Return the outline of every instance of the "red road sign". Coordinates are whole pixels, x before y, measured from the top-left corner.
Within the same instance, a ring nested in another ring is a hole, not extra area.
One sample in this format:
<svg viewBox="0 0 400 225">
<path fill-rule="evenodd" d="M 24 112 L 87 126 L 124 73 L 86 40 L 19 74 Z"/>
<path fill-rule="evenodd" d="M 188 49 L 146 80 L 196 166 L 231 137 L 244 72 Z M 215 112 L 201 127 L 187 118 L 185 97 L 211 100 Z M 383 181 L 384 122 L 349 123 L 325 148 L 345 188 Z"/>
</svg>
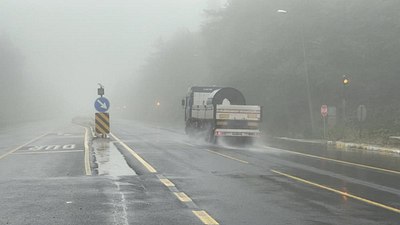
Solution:
<svg viewBox="0 0 400 225">
<path fill-rule="evenodd" d="M 328 106 L 326 105 L 322 105 L 321 108 L 321 114 L 324 118 L 325 117 L 328 115 Z"/>
</svg>

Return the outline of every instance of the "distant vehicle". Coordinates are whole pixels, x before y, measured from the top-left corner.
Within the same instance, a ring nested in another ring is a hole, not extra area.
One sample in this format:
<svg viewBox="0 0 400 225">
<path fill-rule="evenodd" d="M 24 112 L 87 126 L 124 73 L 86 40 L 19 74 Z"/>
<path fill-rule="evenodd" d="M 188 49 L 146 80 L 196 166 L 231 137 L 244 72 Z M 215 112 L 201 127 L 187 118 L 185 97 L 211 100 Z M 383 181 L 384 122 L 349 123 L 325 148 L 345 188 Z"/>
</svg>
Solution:
<svg viewBox="0 0 400 225">
<path fill-rule="evenodd" d="M 208 142 L 216 143 L 220 139 L 224 139 L 230 142 L 245 143 L 251 143 L 253 139 L 260 136 L 259 125 L 261 121 L 261 106 L 255 105 L 247 105 L 243 94 L 235 88 L 227 87 L 214 87 L 194 86 L 189 88 L 186 98 L 182 100 L 182 105 L 185 110 L 185 131 L 189 136 L 202 135 Z"/>
</svg>

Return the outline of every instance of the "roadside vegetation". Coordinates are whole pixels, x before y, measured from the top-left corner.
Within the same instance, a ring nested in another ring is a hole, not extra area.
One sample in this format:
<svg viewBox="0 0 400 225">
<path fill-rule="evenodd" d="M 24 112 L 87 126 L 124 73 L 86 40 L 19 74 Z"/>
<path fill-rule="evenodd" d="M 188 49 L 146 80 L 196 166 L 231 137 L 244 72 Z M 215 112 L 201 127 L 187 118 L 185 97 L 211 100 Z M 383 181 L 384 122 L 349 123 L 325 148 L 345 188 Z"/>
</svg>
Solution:
<svg viewBox="0 0 400 225">
<path fill-rule="evenodd" d="M 0 125 L 18 120 L 22 117 L 22 113 L 20 114 L 14 112 L 20 112 L 23 108 L 24 102 L 25 104 L 23 93 L 20 91 L 26 87 L 22 82 L 23 78 L 23 58 L 19 51 L 13 44 L 9 39 L 4 36 L 0 35 L 0 102 L 1 106 L 0 121 Z"/>
<path fill-rule="evenodd" d="M 399 62 L 400 56 L 398 12 L 398 1 L 337 0 L 333 1 L 258 0 L 250 1 L 232 0 L 224 9 L 206 11 L 202 30 L 194 33 L 184 29 L 177 32 L 175 36 L 169 40 L 159 40 L 154 51 L 140 72 L 141 79 L 130 94 L 134 96 L 133 101 L 141 103 L 132 112 L 132 116 L 151 120 L 155 117 L 170 121 L 183 121 L 183 113 L 179 103 L 190 85 L 215 85 L 236 87 L 244 93 L 249 104 L 263 104 L 263 128 L 267 135 L 306 138 L 322 138 L 322 119 L 319 111 L 322 104 L 336 107 L 336 123 L 330 125 L 327 136 L 332 140 L 360 140 L 356 112 L 359 105 L 365 105 L 367 109 L 367 118 L 363 125 L 363 139 L 384 143 L 390 135 L 400 135 L 400 71 Z M 342 122 L 343 74 L 351 81 L 346 87 L 346 124 Z M 311 130 L 307 95 L 306 68 L 308 72 L 313 117 L 314 131 Z M 159 107 L 154 106 L 156 101 L 162 102 Z M 285 9 L 285 13 L 278 13 L 278 9 Z"/>
</svg>

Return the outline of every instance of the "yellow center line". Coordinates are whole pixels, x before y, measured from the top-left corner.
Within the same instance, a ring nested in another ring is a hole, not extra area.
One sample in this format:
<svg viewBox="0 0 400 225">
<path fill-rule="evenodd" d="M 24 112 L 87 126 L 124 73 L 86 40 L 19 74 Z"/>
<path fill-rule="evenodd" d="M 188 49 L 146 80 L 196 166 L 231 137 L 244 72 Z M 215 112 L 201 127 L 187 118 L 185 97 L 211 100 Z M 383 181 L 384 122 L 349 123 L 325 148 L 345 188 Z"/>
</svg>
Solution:
<svg viewBox="0 0 400 225">
<path fill-rule="evenodd" d="M 360 197 L 350 194 L 346 192 L 340 191 L 326 186 L 309 181 L 298 177 L 281 172 L 275 170 L 271 170 L 271 172 L 290 178 L 306 184 L 320 188 L 329 191 L 351 198 L 355 199 L 368 204 L 372 205 L 389 210 L 398 213 L 400 213 L 400 209 L 385 205 L 381 203 L 376 202 Z"/>
<path fill-rule="evenodd" d="M 90 162 L 90 151 L 88 135 L 89 137 L 89 131 L 87 127 L 81 126 L 82 127 L 85 129 L 84 144 L 84 149 L 85 147 L 84 154 L 84 159 L 85 169 L 85 173 L 87 176 L 92 175 L 91 167 Z"/>
<path fill-rule="evenodd" d="M 17 147 L 18 148 L 13 149 L 6 153 L 0 156 L 0 159 L 2 159 L 11 154 L 28 145 L 32 143 L 45 136 L 49 134 L 50 133 L 46 133 L 44 134 L 43 134 L 31 140 L 24 144 Z"/>
<path fill-rule="evenodd" d="M 204 223 L 202 224 L 211 225 L 219 225 L 219 223 L 215 220 L 205 211 L 201 210 L 202 211 L 191 211 Z"/>
<path fill-rule="evenodd" d="M 355 163 L 339 160 L 329 158 L 318 156 L 292 151 L 287 150 L 283 149 L 279 149 L 280 151 L 284 151 L 293 154 L 304 156 L 312 158 L 320 159 L 330 161 L 347 165 L 350 165 L 359 167 L 364 168 L 381 171 L 384 172 L 392 173 L 400 175 L 400 171 L 391 170 L 377 167 L 366 165 Z"/>
<path fill-rule="evenodd" d="M 151 173 L 157 173 L 157 171 L 148 163 L 132 149 L 123 142 L 113 134 L 111 133 L 109 134 L 120 144 L 135 157 L 138 161 L 142 163 L 143 166 Z"/>
<path fill-rule="evenodd" d="M 176 185 L 169 180 L 170 179 L 163 178 L 158 179 L 166 186 L 169 187 L 173 187 Z"/>
<path fill-rule="evenodd" d="M 221 156 L 237 161 L 245 164 L 248 164 L 248 162 L 240 159 L 238 159 L 234 157 L 227 155 L 214 151 L 207 149 L 206 149 L 207 151 Z"/>
<path fill-rule="evenodd" d="M 174 192 L 175 196 L 182 202 L 192 202 L 192 200 L 183 192 Z"/>
</svg>

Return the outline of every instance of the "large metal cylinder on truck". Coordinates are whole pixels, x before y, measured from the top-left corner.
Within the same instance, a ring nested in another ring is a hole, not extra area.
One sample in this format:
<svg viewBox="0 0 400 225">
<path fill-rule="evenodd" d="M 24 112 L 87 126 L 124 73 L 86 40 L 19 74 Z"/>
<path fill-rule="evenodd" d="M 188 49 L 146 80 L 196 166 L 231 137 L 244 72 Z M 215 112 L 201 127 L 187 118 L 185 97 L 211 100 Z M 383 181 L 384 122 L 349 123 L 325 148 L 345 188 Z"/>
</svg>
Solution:
<svg viewBox="0 0 400 225">
<path fill-rule="evenodd" d="M 228 87 L 224 87 L 226 88 L 221 88 L 213 91 L 209 96 L 208 101 L 207 99 L 207 104 L 217 105 L 219 104 L 223 104 L 224 99 L 228 100 L 231 105 L 245 105 L 246 103 L 245 99 L 242 93 L 238 90 L 234 88 Z"/>
</svg>

